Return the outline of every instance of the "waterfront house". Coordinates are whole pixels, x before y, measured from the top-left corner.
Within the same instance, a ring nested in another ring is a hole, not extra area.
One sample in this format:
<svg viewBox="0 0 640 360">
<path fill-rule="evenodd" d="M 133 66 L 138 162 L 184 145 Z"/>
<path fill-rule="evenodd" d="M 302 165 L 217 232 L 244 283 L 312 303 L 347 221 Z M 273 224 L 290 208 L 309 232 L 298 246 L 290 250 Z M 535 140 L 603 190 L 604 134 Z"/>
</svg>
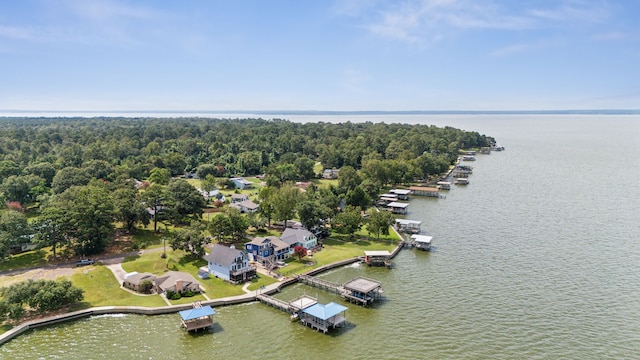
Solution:
<svg viewBox="0 0 640 360">
<path fill-rule="evenodd" d="M 274 236 L 270 236 L 268 237 L 257 237 L 245 244 L 245 248 L 249 256 L 252 260 L 260 263 L 267 268 L 272 268 L 276 262 L 285 260 L 289 257 L 291 250 L 288 244 L 284 242 L 279 238 Z"/>
<path fill-rule="evenodd" d="M 197 293 L 201 293 L 200 284 L 190 273 L 174 271 L 169 271 L 158 277 L 153 281 L 154 284 L 155 292 L 161 294 L 165 294 L 169 291 L 183 294 L 187 292 Z"/>
<path fill-rule="evenodd" d="M 189 291 L 193 293 L 197 293 L 201 292 L 200 283 L 187 272 L 169 271 L 160 276 L 148 273 L 140 273 L 134 272 L 126 275 L 122 285 L 125 287 L 138 292 L 148 292 L 162 294 L 166 294 L 167 291 L 171 291 L 183 294 Z M 146 288 L 145 281 L 152 283 L 149 289 Z"/>
<path fill-rule="evenodd" d="M 249 263 L 249 258 L 247 252 L 243 250 L 235 249 L 235 247 L 228 247 L 220 244 L 216 244 L 211 247 L 210 253 L 205 255 L 204 258 L 208 263 L 208 269 L 209 273 L 232 283 L 239 283 L 248 281 L 256 277 L 256 268 Z"/>
<path fill-rule="evenodd" d="M 295 246 L 299 245 L 303 247 L 308 250 L 315 248 L 318 244 L 318 240 L 316 235 L 305 229 L 298 229 L 286 228 L 281 236 L 281 240 L 287 244 L 288 244 L 292 252 Z"/>
<path fill-rule="evenodd" d="M 153 282 L 158 276 L 148 273 L 141 273 L 133 272 L 125 275 L 122 285 L 126 288 L 142 293 L 148 293 L 153 291 Z M 147 288 L 142 284 L 146 281 L 151 282 L 151 287 Z"/>
<path fill-rule="evenodd" d="M 250 200 L 244 200 L 244 201 L 232 203 L 228 206 L 238 209 L 241 213 L 250 213 L 257 212 L 259 207 L 259 205 L 254 203 Z"/>
<path fill-rule="evenodd" d="M 240 190 L 244 189 L 248 189 L 253 187 L 253 183 L 243 178 L 239 177 L 235 178 L 231 178 L 230 180 L 234 185 L 236 189 L 240 189 Z"/>
</svg>

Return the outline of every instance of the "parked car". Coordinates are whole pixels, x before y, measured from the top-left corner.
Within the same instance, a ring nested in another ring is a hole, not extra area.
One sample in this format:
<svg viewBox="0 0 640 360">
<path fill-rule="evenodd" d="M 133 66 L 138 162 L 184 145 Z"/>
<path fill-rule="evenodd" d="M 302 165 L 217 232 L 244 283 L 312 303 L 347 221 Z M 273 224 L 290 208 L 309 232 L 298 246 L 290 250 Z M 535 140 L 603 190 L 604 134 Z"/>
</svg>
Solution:
<svg viewBox="0 0 640 360">
<path fill-rule="evenodd" d="M 76 266 L 80 267 L 81 266 L 92 265 L 94 264 L 94 260 L 90 259 L 83 259 L 77 262 L 76 261 Z"/>
</svg>

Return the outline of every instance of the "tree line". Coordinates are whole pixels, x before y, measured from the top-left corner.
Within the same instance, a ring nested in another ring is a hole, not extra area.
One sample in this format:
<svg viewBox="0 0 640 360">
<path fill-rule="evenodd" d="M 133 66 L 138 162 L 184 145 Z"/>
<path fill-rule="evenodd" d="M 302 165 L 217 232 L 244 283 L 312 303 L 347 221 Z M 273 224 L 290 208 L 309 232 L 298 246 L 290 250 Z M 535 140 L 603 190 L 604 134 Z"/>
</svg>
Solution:
<svg viewBox="0 0 640 360">
<path fill-rule="evenodd" d="M 0 202 L 6 206 L 0 213 L 0 259 L 4 259 L 12 248 L 30 238 L 42 245 L 62 249 L 73 255 L 81 256 L 100 253 L 111 239 L 116 222 L 128 230 L 152 223 L 155 231 L 159 224 L 188 225 L 171 239 L 174 248 L 195 249 L 205 240 L 201 234 L 204 229 L 220 241 L 240 241 L 249 225 L 260 229 L 273 220 L 286 222 L 297 217 L 308 228 L 316 228 L 334 222 L 332 228 L 353 230 L 345 222 L 351 209 L 366 209 L 384 186 L 418 181 L 443 172 L 455 161 L 461 149 L 488 146 L 495 142 L 493 138 L 474 132 L 424 125 L 372 123 L 296 123 L 285 120 L 182 118 L 176 119 L 130 118 L 1 118 L 0 123 Z M 260 213 L 242 217 L 229 209 L 203 225 L 200 220 L 206 202 L 193 186 L 175 177 L 184 175 L 200 177 L 204 191 L 232 187 L 229 177 L 264 174 L 266 186 L 260 192 Z M 337 185 L 321 189 L 311 188 L 303 195 L 291 183 L 316 178 L 316 162 L 323 167 L 341 169 Z M 24 208 L 35 208 L 38 214 L 37 222 L 27 224 Z"/>
</svg>

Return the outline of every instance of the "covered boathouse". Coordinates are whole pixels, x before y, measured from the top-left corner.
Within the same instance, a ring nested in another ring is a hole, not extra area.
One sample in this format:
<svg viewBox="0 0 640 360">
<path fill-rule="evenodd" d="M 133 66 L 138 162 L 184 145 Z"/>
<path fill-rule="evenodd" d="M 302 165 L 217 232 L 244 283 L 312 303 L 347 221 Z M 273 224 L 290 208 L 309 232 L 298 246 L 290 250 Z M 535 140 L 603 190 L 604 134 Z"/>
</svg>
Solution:
<svg viewBox="0 0 640 360">
<path fill-rule="evenodd" d="M 364 259 L 365 263 L 370 266 L 382 266 L 391 267 L 391 263 L 390 261 L 391 257 L 391 253 L 386 250 L 370 250 L 368 251 L 364 251 L 365 256 Z"/>
<path fill-rule="evenodd" d="M 410 189 L 413 195 L 419 196 L 438 197 L 440 196 L 438 187 L 429 187 L 411 186 Z"/>
<path fill-rule="evenodd" d="M 381 283 L 374 280 L 362 277 L 358 277 L 342 285 L 343 290 L 342 297 L 351 302 L 361 303 L 364 307 L 382 298 L 383 291 L 381 287 Z"/>
<path fill-rule="evenodd" d="M 334 328 L 340 327 L 346 321 L 344 314 L 348 308 L 339 304 L 332 302 L 325 305 L 317 303 L 302 310 L 299 315 L 300 322 L 304 325 L 325 333 Z"/>
<path fill-rule="evenodd" d="M 180 311 L 179 314 L 181 316 L 182 326 L 188 331 L 196 331 L 202 329 L 211 327 L 213 324 L 212 314 L 213 316 L 215 314 L 215 310 L 210 306 L 203 306 L 198 302 L 193 304 L 193 308 L 191 309 Z"/>
<path fill-rule="evenodd" d="M 387 209 L 393 213 L 400 214 L 407 214 L 407 209 L 409 205 L 408 203 L 392 202 L 391 202 L 386 205 Z"/>
<path fill-rule="evenodd" d="M 389 193 L 397 195 L 398 199 L 403 200 L 409 200 L 409 195 L 411 192 L 411 190 L 407 189 L 393 189 L 389 191 L 391 192 Z"/>
<path fill-rule="evenodd" d="M 420 228 L 422 222 L 420 221 L 414 220 L 400 219 L 396 219 L 395 224 L 397 230 L 404 233 L 412 234 L 416 234 L 420 233 L 421 229 Z"/>
<path fill-rule="evenodd" d="M 429 251 L 431 247 L 432 236 L 420 235 L 412 235 L 411 237 L 413 240 L 415 247 L 420 250 Z"/>
</svg>

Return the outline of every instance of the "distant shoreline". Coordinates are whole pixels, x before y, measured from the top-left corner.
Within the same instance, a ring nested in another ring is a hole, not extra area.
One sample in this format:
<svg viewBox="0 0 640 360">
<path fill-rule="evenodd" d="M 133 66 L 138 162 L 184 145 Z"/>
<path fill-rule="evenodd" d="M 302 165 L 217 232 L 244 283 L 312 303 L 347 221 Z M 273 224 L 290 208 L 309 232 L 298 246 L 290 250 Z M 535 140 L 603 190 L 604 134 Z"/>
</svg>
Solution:
<svg viewBox="0 0 640 360">
<path fill-rule="evenodd" d="M 640 115 L 640 109 L 587 109 L 581 110 L 577 109 L 555 110 L 419 110 L 397 111 L 334 111 L 312 110 L 111 110 L 107 111 L 99 110 L 15 110 L 0 110 L 0 118 L 32 118 L 51 117 L 55 118 L 64 117 L 106 117 L 110 118 L 123 117 L 156 117 L 160 118 L 183 117 L 223 117 L 233 116 L 237 117 L 256 116 L 330 116 L 351 115 L 355 116 L 388 115 Z"/>
</svg>

